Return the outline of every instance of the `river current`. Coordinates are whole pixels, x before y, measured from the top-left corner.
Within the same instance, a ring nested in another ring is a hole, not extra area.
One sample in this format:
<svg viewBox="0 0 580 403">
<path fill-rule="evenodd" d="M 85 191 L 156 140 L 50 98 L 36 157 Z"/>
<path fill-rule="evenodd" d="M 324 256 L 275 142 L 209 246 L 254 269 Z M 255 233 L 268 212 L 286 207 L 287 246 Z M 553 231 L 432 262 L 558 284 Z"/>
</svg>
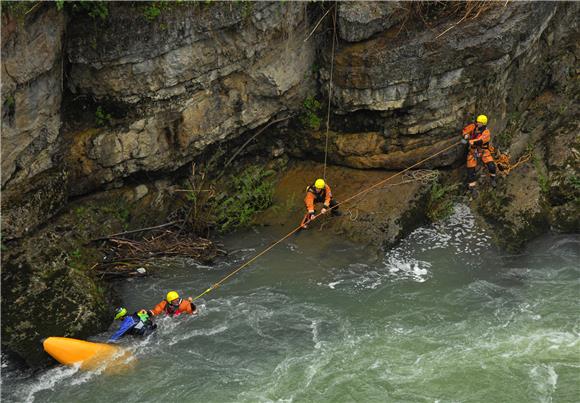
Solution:
<svg viewBox="0 0 580 403">
<path fill-rule="evenodd" d="M 100 372 L 83 372 L 73 367 L 56 367 L 34 374 L 2 369 L 2 401 L 55 402 L 146 402 L 168 401 L 191 402 L 361 402 L 382 401 L 409 402 L 578 402 L 580 397 L 580 235 L 546 235 L 531 243 L 523 254 L 508 255 L 490 246 L 491 235 L 478 227 L 467 206 L 458 204 L 451 217 L 435 225 L 421 227 L 379 258 L 365 250 L 315 228 L 305 231 L 277 247 L 199 301 L 200 314 L 195 318 L 160 319 L 158 332 L 142 340 L 125 340 L 125 345 L 135 353 L 134 369 L 115 375 Z M 229 255 L 210 267 L 185 260 L 162 261 L 151 276 L 122 283 L 122 295 L 129 310 L 153 307 L 171 288 L 193 297 L 285 233 L 279 226 L 235 234 L 223 240 Z"/>
</svg>

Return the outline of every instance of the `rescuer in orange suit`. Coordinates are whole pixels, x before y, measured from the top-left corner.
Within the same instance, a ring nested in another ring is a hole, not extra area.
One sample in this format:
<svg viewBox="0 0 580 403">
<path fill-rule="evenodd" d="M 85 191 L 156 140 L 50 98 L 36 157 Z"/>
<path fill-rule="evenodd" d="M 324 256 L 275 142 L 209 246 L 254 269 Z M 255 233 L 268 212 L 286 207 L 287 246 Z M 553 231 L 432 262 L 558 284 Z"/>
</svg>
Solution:
<svg viewBox="0 0 580 403">
<path fill-rule="evenodd" d="M 171 316 L 173 317 L 178 316 L 181 314 L 197 314 L 197 309 L 191 298 L 185 299 L 180 298 L 176 291 L 169 291 L 165 299 L 155 306 L 149 313 L 152 315 L 160 315 L 164 313 L 167 316 Z"/>
<path fill-rule="evenodd" d="M 313 185 L 309 185 L 306 190 L 306 195 L 304 200 L 307 210 L 307 214 L 302 224 L 303 228 L 307 228 L 308 223 L 315 215 L 315 203 L 323 203 L 323 207 L 320 213 L 325 214 L 327 210 L 331 209 L 331 214 L 338 216 L 342 214 L 338 211 L 337 202 L 332 197 L 332 193 L 328 183 L 327 185 L 323 179 L 317 179 Z"/>
<path fill-rule="evenodd" d="M 487 167 L 491 180 L 492 187 L 496 187 L 496 166 L 490 150 L 490 144 L 491 136 L 490 132 L 487 128 L 488 119 L 486 115 L 478 115 L 475 123 L 470 124 L 463 128 L 462 134 L 464 139 L 469 145 L 469 149 L 467 157 L 468 185 L 472 193 L 475 194 L 477 182 L 476 173 L 477 161 L 480 160 Z"/>
</svg>

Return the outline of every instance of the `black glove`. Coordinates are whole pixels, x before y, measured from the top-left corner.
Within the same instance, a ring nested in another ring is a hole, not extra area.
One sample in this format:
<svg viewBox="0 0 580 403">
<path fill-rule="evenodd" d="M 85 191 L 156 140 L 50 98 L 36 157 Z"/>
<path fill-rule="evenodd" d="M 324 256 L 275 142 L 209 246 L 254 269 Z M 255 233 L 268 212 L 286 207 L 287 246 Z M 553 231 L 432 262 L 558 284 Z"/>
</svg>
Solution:
<svg viewBox="0 0 580 403">
<path fill-rule="evenodd" d="M 327 205 L 325 204 L 323 205 L 324 209 L 328 210 L 330 207 Z"/>
</svg>

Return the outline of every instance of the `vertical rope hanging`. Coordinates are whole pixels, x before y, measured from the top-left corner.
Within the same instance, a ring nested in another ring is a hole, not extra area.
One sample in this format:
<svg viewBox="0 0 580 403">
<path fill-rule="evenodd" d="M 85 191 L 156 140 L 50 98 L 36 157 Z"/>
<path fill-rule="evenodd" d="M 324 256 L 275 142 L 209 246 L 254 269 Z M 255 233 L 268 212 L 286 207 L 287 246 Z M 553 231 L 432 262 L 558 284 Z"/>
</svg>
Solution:
<svg viewBox="0 0 580 403">
<path fill-rule="evenodd" d="M 329 81 L 328 86 L 328 99 L 327 114 L 326 125 L 325 148 L 324 163 L 323 174 L 323 178 L 326 183 L 326 171 L 328 150 L 329 130 L 330 114 L 332 91 L 332 85 L 333 71 L 335 50 L 336 36 L 336 25 L 337 11 L 338 5 L 336 2 L 334 6 L 335 7 L 333 19 L 333 27 L 332 44 L 331 65 Z"/>
</svg>

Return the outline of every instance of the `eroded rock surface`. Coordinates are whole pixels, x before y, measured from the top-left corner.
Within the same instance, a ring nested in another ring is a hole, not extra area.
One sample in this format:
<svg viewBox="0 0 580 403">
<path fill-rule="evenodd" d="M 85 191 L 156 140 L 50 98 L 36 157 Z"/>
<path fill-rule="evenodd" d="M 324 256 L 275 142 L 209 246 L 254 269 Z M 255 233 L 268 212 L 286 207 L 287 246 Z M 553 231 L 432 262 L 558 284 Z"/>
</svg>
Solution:
<svg viewBox="0 0 580 403">
<path fill-rule="evenodd" d="M 61 125 L 60 113 L 62 93 L 62 43 L 65 25 L 63 14 L 54 9 L 50 9 L 35 13 L 23 24 L 3 14 L 2 23 L 2 187 L 9 183 L 21 182 L 54 167 L 60 148 L 59 130 Z"/>
<path fill-rule="evenodd" d="M 86 35 L 83 19 L 71 24 L 68 48 L 72 79 L 67 83 L 75 94 L 91 96 L 126 108 L 137 117 L 126 127 L 101 130 L 91 138 L 82 138 L 83 164 L 75 170 L 75 192 L 88 192 L 93 186 L 110 183 L 138 172 L 172 171 L 191 161 L 209 145 L 236 137 L 267 122 L 280 113 L 294 108 L 303 100 L 308 83 L 305 77 L 314 60 L 315 41 L 302 42 L 307 23 L 306 8 L 289 4 L 257 2 L 244 6 L 232 3 L 218 3 L 206 8 L 195 5 L 177 6 L 154 23 L 148 23 L 131 6 L 117 5 L 112 9 L 110 22 L 94 32 L 97 43 L 94 50 L 91 35 Z"/>
</svg>

